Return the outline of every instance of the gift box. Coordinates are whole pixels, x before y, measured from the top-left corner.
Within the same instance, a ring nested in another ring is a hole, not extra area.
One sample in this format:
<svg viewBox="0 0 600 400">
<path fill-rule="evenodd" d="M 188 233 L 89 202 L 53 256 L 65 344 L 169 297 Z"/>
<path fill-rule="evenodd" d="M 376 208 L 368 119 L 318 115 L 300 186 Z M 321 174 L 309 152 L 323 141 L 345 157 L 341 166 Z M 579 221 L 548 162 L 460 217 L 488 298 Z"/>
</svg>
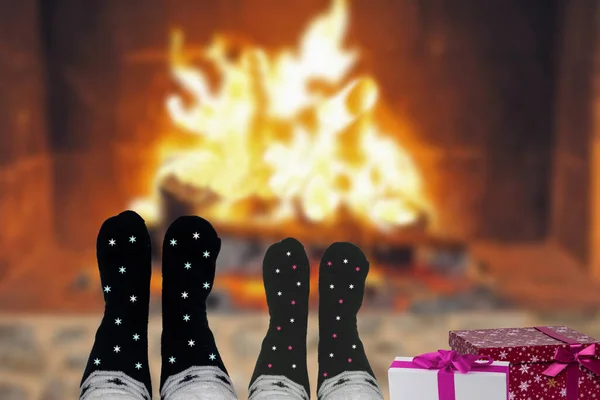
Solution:
<svg viewBox="0 0 600 400">
<path fill-rule="evenodd" d="M 509 400 L 552 399 L 575 400 L 587 400 L 600 399 L 600 345 L 596 339 L 564 326 L 542 327 L 450 331 L 449 342 L 451 348 L 461 354 L 485 355 L 497 360 L 510 362 L 509 393 Z"/>
<path fill-rule="evenodd" d="M 471 355 L 462 356 L 453 351 L 439 350 L 438 352 L 428 353 L 415 357 L 397 357 L 391 365 L 388 374 L 390 400 L 507 400 L 509 362 L 495 362 L 488 357 L 483 357 Z"/>
</svg>

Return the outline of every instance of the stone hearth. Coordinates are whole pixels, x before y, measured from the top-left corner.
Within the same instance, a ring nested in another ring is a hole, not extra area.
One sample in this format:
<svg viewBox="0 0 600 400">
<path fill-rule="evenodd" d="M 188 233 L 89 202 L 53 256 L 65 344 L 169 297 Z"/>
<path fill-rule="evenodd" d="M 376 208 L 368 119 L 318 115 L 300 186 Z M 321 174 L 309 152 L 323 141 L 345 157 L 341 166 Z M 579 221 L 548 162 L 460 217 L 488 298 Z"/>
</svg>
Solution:
<svg viewBox="0 0 600 400">
<path fill-rule="evenodd" d="M 73 316 L 13 316 L 0 314 L 0 398 L 4 400 L 60 400 L 77 398 L 79 382 L 93 342 L 95 331 L 101 319 L 99 314 Z M 387 399 L 387 369 L 395 356 L 411 356 L 448 347 L 448 331 L 454 329 L 468 329 L 546 325 L 568 325 L 592 336 L 600 338 L 600 315 L 576 315 L 548 317 L 521 312 L 501 312 L 497 313 L 468 313 L 440 316 L 420 316 L 412 314 L 402 314 L 360 313 L 359 318 L 359 330 L 372 366 Z M 240 399 L 247 398 L 247 387 L 268 322 L 266 314 L 210 314 L 209 319 L 221 354 L 230 373 Z M 159 315 L 150 318 L 150 348 L 152 380 L 157 397 L 160 367 L 160 341 L 161 323 Z M 308 364 L 312 390 L 315 391 L 318 337 L 316 316 L 312 316 L 309 321 L 308 346 Z"/>
</svg>

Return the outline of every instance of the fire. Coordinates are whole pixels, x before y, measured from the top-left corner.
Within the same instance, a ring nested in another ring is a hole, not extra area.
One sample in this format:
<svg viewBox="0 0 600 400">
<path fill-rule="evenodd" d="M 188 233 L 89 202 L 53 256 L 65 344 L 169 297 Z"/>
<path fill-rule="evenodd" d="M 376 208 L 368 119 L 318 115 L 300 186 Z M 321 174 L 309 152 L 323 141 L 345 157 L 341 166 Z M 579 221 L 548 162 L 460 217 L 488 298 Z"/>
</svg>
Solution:
<svg viewBox="0 0 600 400">
<path fill-rule="evenodd" d="M 333 224 L 346 214 L 381 228 L 412 224 L 427 207 L 419 174 L 406 151 L 378 125 L 376 115 L 379 95 L 377 82 L 370 76 L 351 77 L 352 70 L 359 56 L 358 50 L 345 48 L 343 42 L 349 25 L 349 10 L 345 0 L 334 0 L 329 10 L 315 18 L 302 36 L 297 50 L 284 49 L 276 53 L 251 45 L 244 45 L 236 58 L 231 58 L 231 43 L 223 36 L 217 36 L 207 48 L 202 49 L 200 57 L 212 64 L 220 79 L 216 89 L 207 72 L 196 66 L 184 51 L 183 36 L 179 31 L 173 35 L 170 61 L 172 76 L 182 89 L 182 94 L 172 94 L 166 101 L 168 112 L 175 125 L 194 140 L 183 149 L 162 148 L 168 156 L 158 174 L 159 183 L 170 176 L 186 187 L 201 188 L 216 195 L 217 201 L 202 209 L 202 214 L 216 221 L 255 221 L 277 223 L 288 220 L 301 220 L 324 224 Z M 239 206 L 250 201 L 261 203 L 268 212 L 260 214 L 251 208 Z"/>
</svg>

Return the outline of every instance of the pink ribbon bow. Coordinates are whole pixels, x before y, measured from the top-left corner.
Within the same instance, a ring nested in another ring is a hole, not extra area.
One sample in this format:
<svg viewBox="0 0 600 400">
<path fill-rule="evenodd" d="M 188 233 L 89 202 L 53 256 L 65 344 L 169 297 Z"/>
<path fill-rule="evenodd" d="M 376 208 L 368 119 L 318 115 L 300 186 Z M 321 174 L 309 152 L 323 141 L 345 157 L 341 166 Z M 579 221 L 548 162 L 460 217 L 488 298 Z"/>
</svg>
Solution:
<svg viewBox="0 0 600 400">
<path fill-rule="evenodd" d="M 558 375 L 566 368 L 566 382 L 567 400 L 574 400 L 579 398 L 579 365 L 583 366 L 600 376 L 600 360 L 595 359 L 596 345 L 592 344 L 584 348 L 582 344 L 570 344 L 568 348 L 561 347 L 556 350 L 554 358 L 554 363 L 543 372 L 544 375 L 554 377 Z"/>
<path fill-rule="evenodd" d="M 437 352 L 427 353 L 414 357 L 411 364 L 420 368 L 429 369 L 438 369 L 438 396 L 439 400 L 456 400 L 455 393 L 454 373 L 457 371 L 461 373 L 466 373 L 475 369 L 486 370 L 492 372 L 506 372 L 506 368 L 496 368 L 492 366 L 493 360 L 488 356 L 475 355 L 471 354 L 461 355 L 455 351 L 451 350 L 438 350 Z"/>
<path fill-rule="evenodd" d="M 569 348 L 561 347 L 556 350 L 554 357 L 554 362 L 542 373 L 547 376 L 555 377 L 566 369 L 566 396 L 567 400 L 575 400 L 579 399 L 579 389 L 580 365 L 590 370 L 600 377 L 600 360 L 595 359 L 596 345 L 592 344 L 586 347 L 574 340 L 547 327 L 534 327 L 539 331 L 550 337 L 568 344 Z"/>
<path fill-rule="evenodd" d="M 545 375 L 555 377 L 568 367 L 571 366 L 577 367 L 577 364 L 581 365 L 600 376 L 600 360 L 595 358 L 596 349 L 596 345 L 592 344 L 586 347 L 578 344 L 571 344 L 569 348 L 561 347 L 556 350 L 554 358 L 555 362 L 542 373 Z"/>
<path fill-rule="evenodd" d="M 436 352 L 426 353 L 413 358 L 413 364 L 426 369 L 434 369 L 445 370 L 449 372 L 457 371 L 461 373 L 466 373 L 477 367 L 483 367 L 491 365 L 494 361 L 488 356 L 483 356 L 471 354 L 461 355 L 452 350 L 439 350 Z"/>
</svg>

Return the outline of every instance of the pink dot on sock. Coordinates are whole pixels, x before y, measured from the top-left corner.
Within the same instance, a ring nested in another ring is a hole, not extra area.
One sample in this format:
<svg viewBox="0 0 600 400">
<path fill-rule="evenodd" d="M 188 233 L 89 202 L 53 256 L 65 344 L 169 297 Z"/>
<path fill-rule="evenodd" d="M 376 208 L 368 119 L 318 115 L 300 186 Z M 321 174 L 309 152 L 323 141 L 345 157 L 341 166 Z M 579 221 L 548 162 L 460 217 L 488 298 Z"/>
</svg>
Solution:
<svg viewBox="0 0 600 400">
<path fill-rule="evenodd" d="M 360 269 L 359 267 L 355 267 L 357 268 L 355 269 L 357 272 L 361 270 Z"/>
<path fill-rule="evenodd" d="M 337 334 L 335 332 L 332 336 L 333 338 L 337 338 Z"/>
<path fill-rule="evenodd" d="M 296 270 L 297 268 L 296 264 L 295 266 L 294 264 L 292 267 L 293 270 Z"/>
<path fill-rule="evenodd" d="M 292 300 L 291 303 L 293 305 L 297 304 L 296 303 L 295 300 Z"/>
<path fill-rule="evenodd" d="M 339 304 L 343 304 L 343 299 L 340 299 L 339 302 Z"/>
<path fill-rule="evenodd" d="M 350 358 L 348 358 L 348 362 L 351 363 L 352 361 L 352 359 Z"/>
<path fill-rule="evenodd" d="M 331 260 L 330 262 L 329 260 L 327 263 L 328 266 L 331 266 L 332 264 Z"/>
<path fill-rule="evenodd" d="M 272 368 L 272 364 L 270 362 L 268 365 L 268 368 Z"/>
<path fill-rule="evenodd" d="M 281 326 L 277 326 L 277 330 L 280 331 L 281 331 Z"/>
<path fill-rule="evenodd" d="M 327 373 L 325 371 L 323 374 L 324 377 L 327 377 Z"/>
<path fill-rule="evenodd" d="M 292 350 L 292 346 L 290 346 L 292 345 L 288 346 L 288 350 Z"/>
</svg>

